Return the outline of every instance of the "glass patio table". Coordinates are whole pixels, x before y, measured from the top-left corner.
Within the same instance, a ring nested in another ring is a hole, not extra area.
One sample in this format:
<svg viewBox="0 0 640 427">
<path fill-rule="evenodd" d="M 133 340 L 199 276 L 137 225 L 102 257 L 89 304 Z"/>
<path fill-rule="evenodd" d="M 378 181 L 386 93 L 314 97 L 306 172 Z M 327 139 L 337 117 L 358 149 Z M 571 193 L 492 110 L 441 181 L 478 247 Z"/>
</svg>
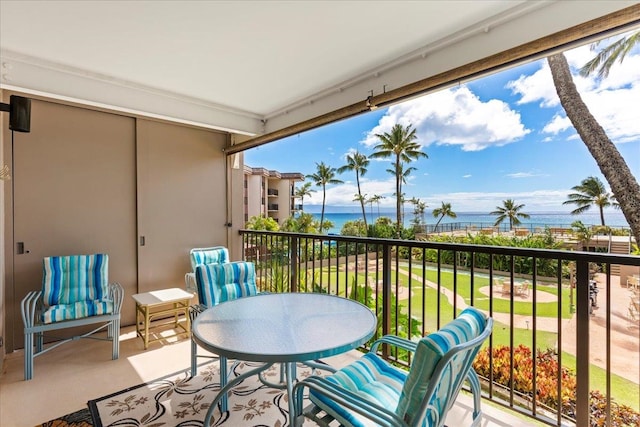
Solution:
<svg viewBox="0 0 640 427">
<path fill-rule="evenodd" d="M 333 295 L 309 293 L 281 293 L 277 294 L 265 294 L 228 301 L 207 309 L 196 318 L 192 326 L 193 339 L 204 349 L 220 356 L 221 360 L 232 359 L 254 362 L 265 362 L 261 366 L 244 373 L 228 382 L 227 369 L 220 369 L 221 389 L 209 408 L 203 425 L 209 425 L 213 412 L 220 401 L 222 413 L 227 410 L 227 394 L 230 389 L 249 376 L 256 375 L 268 386 L 286 388 L 289 395 L 289 426 L 294 415 L 291 393 L 296 376 L 295 371 L 297 362 L 303 362 L 312 367 L 335 371 L 327 365 L 316 364 L 315 360 L 336 355 L 357 348 L 371 338 L 376 330 L 377 320 L 375 314 L 361 303 Z M 285 385 L 277 385 L 266 382 L 260 374 L 275 363 L 281 363 L 285 371 Z"/>
</svg>

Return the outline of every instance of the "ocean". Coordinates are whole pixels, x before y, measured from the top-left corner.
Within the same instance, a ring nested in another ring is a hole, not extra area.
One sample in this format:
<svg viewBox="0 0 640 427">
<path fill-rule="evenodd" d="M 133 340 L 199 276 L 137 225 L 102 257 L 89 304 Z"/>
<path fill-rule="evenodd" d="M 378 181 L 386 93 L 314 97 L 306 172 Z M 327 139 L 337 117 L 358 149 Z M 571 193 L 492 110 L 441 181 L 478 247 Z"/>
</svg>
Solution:
<svg viewBox="0 0 640 427">
<path fill-rule="evenodd" d="M 600 225 L 600 217 L 597 211 L 576 215 L 572 215 L 565 212 L 561 213 L 554 212 L 542 213 L 529 213 L 530 219 L 521 219 L 522 227 L 532 228 L 537 227 L 562 227 L 569 228 L 572 222 L 579 220 L 586 225 Z M 497 216 L 484 213 L 457 213 L 457 218 L 444 218 L 439 224 L 454 223 L 461 223 L 469 226 L 474 225 L 478 227 L 491 227 L 495 222 Z M 332 222 L 333 226 L 327 233 L 339 234 L 344 224 L 348 221 L 362 219 L 362 213 L 337 213 L 325 212 L 325 219 Z M 629 227 L 621 211 L 606 211 L 604 215 L 606 225 L 614 227 Z M 395 222 L 396 214 L 381 212 L 380 214 L 367 212 L 367 223 L 373 223 L 378 216 L 385 216 L 390 218 Z M 434 225 L 437 221 L 430 212 L 425 212 L 424 222 L 429 225 Z M 414 216 L 408 211 L 405 215 L 405 226 L 409 226 Z M 315 219 L 320 220 L 320 213 L 312 213 Z M 508 227 L 508 220 L 501 225 Z"/>
</svg>

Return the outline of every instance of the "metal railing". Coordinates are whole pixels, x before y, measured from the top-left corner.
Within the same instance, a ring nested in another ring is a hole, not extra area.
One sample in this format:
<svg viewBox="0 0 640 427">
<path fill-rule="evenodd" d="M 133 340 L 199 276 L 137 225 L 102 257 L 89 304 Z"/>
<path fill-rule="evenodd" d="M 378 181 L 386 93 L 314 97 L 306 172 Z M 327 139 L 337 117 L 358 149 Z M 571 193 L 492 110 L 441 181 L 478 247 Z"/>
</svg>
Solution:
<svg viewBox="0 0 640 427">
<path fill-rule="evenodd" d="M 414 226 L 417 232 L 429 234 L 434 233 L 483 233 L 490 234 L 513 233 L 517 231 L 526 231 L 528 233 L 540 234 L 545 233 L 547 229 L 552 234 L 568 236 L 572 234 L 572 228 L 571 224 L 558 224 L 550 226 L 542 223 L 525 223 L 519 224 L 510 229 L 508 223 L 502 223 L 497 226 L 489 222 L 449 222 L 437 224 L 423 224 Z M 602 227 L 594 225 L 585 225 L 594 231 L 598 231 L 605 235 L 609 234 L 612 229 L 629 236 L 629 227 L 618 226 Z"/>
<path fill-rule="evenodd" d="M 610 274 L 612 264 L 624 266 L 632 274 L 640 274 L 640 257 L 587 252 L 502 247 L 429 242 L 241 230 L 245 260 L 255 262 L 258 287 L 269 292 L 326 292 L 361 301 L 377 313 L 379 321 L 377 336 L 391 333 L 413 340 L 438 329 L 456 316 L 467 305 L 477 306 L 495 319 L 494 331 L 476 369 L 484 380 L 484 397 L 547 424 L 588 426 L 591 418 L 610 426 L 623 415 L 633 421 L 640 408 L 640 377 L 639 320 L 632 316 L 630 304 L 637 293 L 625 287 L 627 279 Z M 405 354 L 390 353 L 385 348 L 383 356 L 407 367 L 411 362 Z M 549 379 L 550 364 L 555 367 Z"/>
</svg>

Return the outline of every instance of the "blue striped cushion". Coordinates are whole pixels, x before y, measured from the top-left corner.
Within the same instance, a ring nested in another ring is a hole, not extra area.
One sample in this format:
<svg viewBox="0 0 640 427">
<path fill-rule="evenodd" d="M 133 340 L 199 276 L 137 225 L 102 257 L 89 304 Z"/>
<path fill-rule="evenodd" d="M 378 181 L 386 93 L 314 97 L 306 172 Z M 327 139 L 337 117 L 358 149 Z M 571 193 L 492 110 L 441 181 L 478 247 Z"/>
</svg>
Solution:
<svg viewBox="0 0 640 427">
<path fill-rule="evenodd" d="M 44 303 L 43 322 L 48 323 L 63 320 L 74 319 L 98 314 L 111 313 L 113 309 L 112 303 L 108 301 L 108 254 L 94 254 L 92 255 L 82 255 L 47 257 L 43 258 L 43 299 Z"/>
<path fill-rule="evenodd" d="M 190 258 L 193 272 L 195 271 L 197 266 L 204 264 L 221 263 L 225 263 L 229 262 L 229 254 L 227 248 L 222 246 L 216 246 L 218 247 L 204 248 L 195 248 L 190 251 Z"/>
<path fill-rule="evenodd" d="M 373 353 L 367 353 L 360 359 L 327 377 L 328 380 L 356 394 L 362 398 L 375 403 L 392 411 L 396 408 L 407 373 L 390 365 Z M 334 401 L 315 393 L 311 390 L 309 396 L 310 400 L 331 415 L 343 425 L 364 426 L 376 425 L 369 420 L 338 405 Z"/>
<path fill-rule="evenodd" d="M 226 301 L 257 294 L 257 287 L 255 277 L 255 268 L 253 263 L 240 261 L 221 264 L 216 263 L 212 264 L 198 265 L 196 268 L 196 280 L 198 291 L 199 303 L 209 307 Z"/>
<path fill-rule="evenodd" d="M 61 304 L 52 306 L 44 311 L 42 319 L 45 324 L 66 320 L 77 319 L 96 315 L 111 314 L 113 311 L 113 301 L 97 301 L 82 301 L 71 304 Z"/>
<path fill-rule="evenodd" d="M 412 419 L 419 410 L 429 384 L 432 375 L 438 363 L 444 354 L 455 345 L 471 340 L 481 334 L 485 328 L 487 319 L 483 313 L 472 307 L 468 307 L 455 319 L 436 332 L 428 335 L 419 341 L 409 374 L 402 390 L 399 403 L 395 413 L 404 419 Z M 438 399 L 432 399 L 430 403 L 442 414 L 444 408 L 437 406 L 445 403 Z M 427 425 L 431 424 L 434 420 L 427 420 Z M 466 376 L 465 372 L 461 375 Z"/>
</svg>

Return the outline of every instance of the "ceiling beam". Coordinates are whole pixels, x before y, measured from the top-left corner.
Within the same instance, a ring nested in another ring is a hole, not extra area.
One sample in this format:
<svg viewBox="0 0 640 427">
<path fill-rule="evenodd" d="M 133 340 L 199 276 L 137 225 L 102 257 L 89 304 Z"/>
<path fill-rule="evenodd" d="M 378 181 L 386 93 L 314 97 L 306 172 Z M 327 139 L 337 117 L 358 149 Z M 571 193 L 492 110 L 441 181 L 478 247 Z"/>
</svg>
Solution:
<svg viewBox="0 0 640 427">
<path fill-rule="evenodd" d="M 265 134 L 251 138 L 243 143 L 227 147 L 224 153 L 229 154 L 236 153 L 357 115 L 369 111 L 371 107 L 382 107 L 444 88 L 461 82 L 470 80 L 525 61 L 542 58 L 555 52 L 565 50 L 614 33 L 624 31 L 640 24 L 640 3 L 568 28 L 504 51 L 405 85 L 393 90 L 376 95 L 372 94 L 369 98 L 329 112 Z"/>
</svg>

